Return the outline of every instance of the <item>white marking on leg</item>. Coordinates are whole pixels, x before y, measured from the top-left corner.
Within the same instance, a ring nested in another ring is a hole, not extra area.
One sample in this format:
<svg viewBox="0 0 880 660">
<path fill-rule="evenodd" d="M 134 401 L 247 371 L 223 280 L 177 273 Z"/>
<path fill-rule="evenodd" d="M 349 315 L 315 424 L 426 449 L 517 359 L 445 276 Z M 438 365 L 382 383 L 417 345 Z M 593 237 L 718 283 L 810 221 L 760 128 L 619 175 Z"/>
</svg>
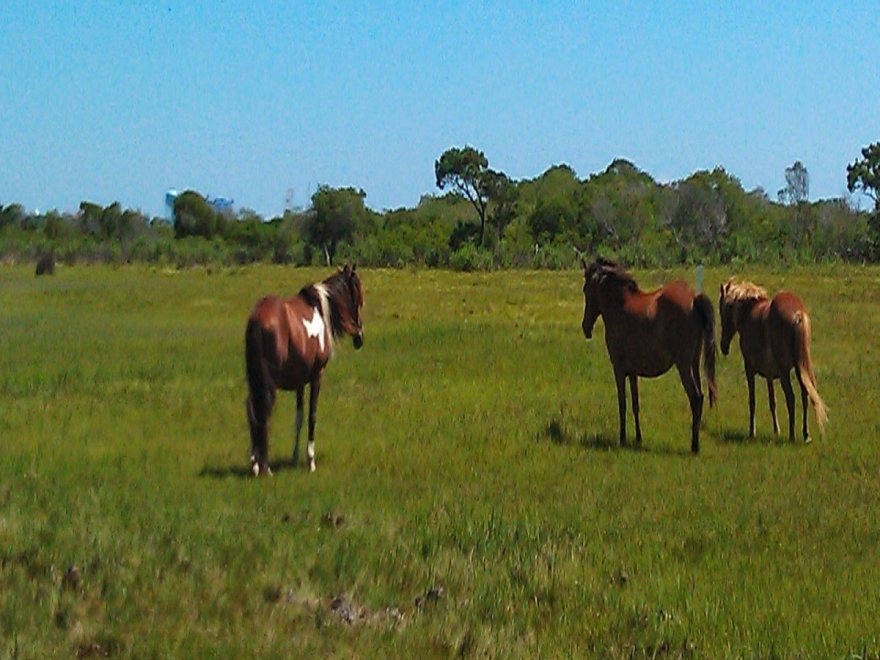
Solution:
<svg viewBox="0 0 880 660">
<path fill-rule="evenodd" d="M 316 467 L 315 464 L 315 450 L 313 441 L 309 441 L 307 447 L 307 452 L 309 471 L 314 472 Z"/>
</svg>

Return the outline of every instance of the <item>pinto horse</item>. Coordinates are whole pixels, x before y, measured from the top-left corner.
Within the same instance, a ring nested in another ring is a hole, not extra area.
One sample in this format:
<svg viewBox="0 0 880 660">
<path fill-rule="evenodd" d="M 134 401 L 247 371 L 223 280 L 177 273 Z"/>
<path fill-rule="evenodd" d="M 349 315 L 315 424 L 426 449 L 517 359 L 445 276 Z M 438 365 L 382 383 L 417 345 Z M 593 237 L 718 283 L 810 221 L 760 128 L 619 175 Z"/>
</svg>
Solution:
<svg viewBox="0 0 880 660">
<path fill-rule="evenodd" d="M 321 282 L 304 287 L 296 297 L 284 300 L 274 296 L 265 297 L 257 302 L 248 319 L 245 337 L 245 356 L 249 395 L 246 401 L 246 407 L 251 436 L 251 468 L 254 475 L 271 474 L 268 462 L 268 437 L 269 423 L 277 388 L 296 391 L 295 441 L 292 456 L 293 465 L 298 462 L 300 433 L 303 421 L 304 388 L 310 386 L 307 457 L 309 471 L 315 471 L 314 436 L 317 406 L 323 372 L 333 352 L 334 340 L 343 334 L 352 335 L 355 349 L 363 346 L 363 329 L 361 315 L 364 299 L 361 281 L 354 267 L 346 266 Z"/>
<path fill-rule="evenodd" d="M 762 375 L 767 381 L 769 402 L 774 434 L 779 434 L 773 379 L 780 379 L 785 396 L 789 421 L 789 440 L 794 441 L 794 396 L 789 373 L 794 370 L 801 389 L 803 413 L 803 434 L 805 443 L 810 441 L 807 418 L 807 403 L 812 403 L 820 430 L 824 432 L 824 426 L 827 420 L 827 408 L 818 393 L 810 355 L 811 333 L 811 322 L 801 299 L 793 293 L 781 291 L 771 301 L 764 289 L 750 282 L 737 282 L 732 278 L 720 286 L 719 311 L 722 325 L 721 348 L 723 354 L 727 355 L 734 335 L 738 332 L 748 388 L 749 402 L 749 437 L 755 437 L 755 374 Z"/>
<path fill-rule="evenodd" d="M 626 403 L 625 380 L 629 377 L 637 445 L 642 441 L 639 412 L 638 377 L 658 377 L 676 365 L 690 404 L 692 419 L 691 451 L 697 454 L 699 450 L 699 433 L 704 397 L 702 392 L 699 365 L 701 352 L 709 391 L 710 407 L 717 398 L 715 375 L 714 311 L 708 296 L 697 294 L 683 281 L 672 282 L 652 292 L 642 292 L 631 275 L 612 261 L 601 259 L 588 265 L 584 262 L 584 312 L 582 326 L 585 337 L 590 340 L 596 319 L 602 315 L 605 326 L 605 343 L 612 363 L 618 394 L 620 444 L 626 445 Z"/>
</svg>

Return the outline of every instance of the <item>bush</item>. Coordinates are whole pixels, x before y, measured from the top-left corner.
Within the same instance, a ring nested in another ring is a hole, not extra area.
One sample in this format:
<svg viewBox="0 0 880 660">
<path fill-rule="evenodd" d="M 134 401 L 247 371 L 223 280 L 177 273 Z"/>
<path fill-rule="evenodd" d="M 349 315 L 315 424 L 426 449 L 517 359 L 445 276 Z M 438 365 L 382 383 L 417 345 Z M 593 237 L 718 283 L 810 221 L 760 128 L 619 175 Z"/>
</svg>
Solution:
<svg viewBox="0 0 880 660">
<path fill-rule="evenodd" d="M 450 255 L 449 266 L 454 270 L 469 272 L 472 271 L 487 271 L 492 269 L 494 265 L 494 260 L 492 254 L 485 250 L 476 247 L 473 243 L 466 242 Z"/>
</svg>

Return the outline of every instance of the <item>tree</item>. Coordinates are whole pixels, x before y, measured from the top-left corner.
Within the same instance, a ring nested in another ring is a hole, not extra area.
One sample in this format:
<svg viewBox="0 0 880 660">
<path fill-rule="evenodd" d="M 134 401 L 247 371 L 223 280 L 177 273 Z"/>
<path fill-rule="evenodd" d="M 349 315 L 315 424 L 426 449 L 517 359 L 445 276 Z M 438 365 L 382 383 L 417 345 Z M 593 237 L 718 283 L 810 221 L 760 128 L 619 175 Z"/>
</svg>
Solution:
<svg viewBox="0 0 880 660">
<path fill-rule="evenodd" d="M 476 210 L 480 220 L 480 228 L 478 245 L 482 245 L 492 182 L 493 178 L 497 173 L 490 173 L 487 159 L 483 152 L 467 145 L 462 148 L 450 148 L 442 154 L 439 160 L 435 161 L 436 186 L 442 190 L 449 187 L 470 201 Z"/>
<path fill-rule="evenodd" d="M 795 205 L 808 201 L 809 197 L 809 174 L 802 162 L 798 160 L 785 170 L 786 186 L 778 191 L 777 195 L 779 202 L 784 204 Z"/>
<path fill-rule="evenodd" d="M 501 242 L 505 228 L 512 222 L 516 215 L 518 194 L 516 186 L 506 174 L 488 169 L 487 176 L 487 193 L 493 204 L 490 221 L 496 228 L 499 242 Z"/>
<path fill-rule="evenodd" d="M 122 210 L 121 206 L 118 202 L 115 202 L 103 209 L 99 219 L 99 225 L 101 233 L 104 238 L 112 238 L 117 236 L 122 214 Z"/>
<path fill-rule="evenodd" d="M 679 247 L 682 258 L 701 257 L 709 253 L 719 245 L 726 232 L 728 217 L 728 208 L 723 192 L 728 176 L 721 167 L 709 172 L 704 170 L 696 172 L 686 179 L 675 184 L 674 194 L 670 199 L 672 206 L 668 219 L 668 225 L 673 238 Z"/>
<path fill-rule="evenodd" d="M 859 191 L 873 200 L 875 213 L 880 213 L 880 141 L 865 147 L 861 150 L 862 158 L 847 166 L 847 188 L 851 192 Z"/>
<path fill-rule="evenodd" d="M 559 235 L 572 228 L 576 219 L 576 211 L 570 197 L 540 198 L 535 208 L 528 217 L 527 222 L 534 240 L 539 243 L 549 244 Z"/>
<path fill-rule="evenodd" d="M 0 230 L 7 226 L 19 227 L 23 224 L 26 214 L 22 205 L 17 203 L 13 203 L 4 207 L 0 204 Z"/>
<path fill-rule="evenodd" d="M 366 194 L 363 190 L 350 187 L 342 189 L 321 185 L 312 197 L 313 213 L 306 217 L 303 228 L 303 235 L 308 243 L 322 250 L 329 266 L 334 259 L 338 245 L 342 242 L 351 242 L 357 229 L 366 222 L 367 212 L 364 201 Z"/>
<path fill-rule="evenodd" d="M 868 238 L 873 258 L 880 257 L 880 141 L 864 147 L 861 151 L 862 157 L 847 166 L 847 187 L 850 192 L 860 191 L 874 201 L 874 209 L 868 221 Z"/>
<path fill-rule="evenodd" d="M 215 211 L 203 196 L 194 190 L 188 190 L 175 197 L 173 210 L 175 237 L 180 238 L 188 236 L 200 236 L 210 239 L 216 236 L 222 236 L 226 226 L 226 218 Z"/>
</svg>

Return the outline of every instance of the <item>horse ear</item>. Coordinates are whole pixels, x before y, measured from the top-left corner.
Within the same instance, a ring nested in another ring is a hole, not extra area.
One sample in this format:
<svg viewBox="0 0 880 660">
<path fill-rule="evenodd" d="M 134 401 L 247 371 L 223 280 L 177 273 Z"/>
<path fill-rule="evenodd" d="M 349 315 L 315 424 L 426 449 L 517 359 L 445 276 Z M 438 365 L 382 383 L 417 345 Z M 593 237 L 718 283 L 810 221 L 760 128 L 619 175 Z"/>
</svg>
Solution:
<svg viewBox="0 0 880 660">
<path fill-rule="evenodd" d="M 358 264 L 354 263 L 351 268 L 351 272 L 354 273 L 356 272 L 357 265 Z"/>
<path fill-rule="evenodd" d="M 346 276 L 347 275 L 351 272 L 351 270 L 348 263 L 347 263 L 344 265 L 343 272 Z"/>
<path fill-rule="evenodd" d="M 585 258 L 581 257 L 581 263 L 584 270 L 585 272 L 587 269 L 587 264 Z"/>
</svg>

